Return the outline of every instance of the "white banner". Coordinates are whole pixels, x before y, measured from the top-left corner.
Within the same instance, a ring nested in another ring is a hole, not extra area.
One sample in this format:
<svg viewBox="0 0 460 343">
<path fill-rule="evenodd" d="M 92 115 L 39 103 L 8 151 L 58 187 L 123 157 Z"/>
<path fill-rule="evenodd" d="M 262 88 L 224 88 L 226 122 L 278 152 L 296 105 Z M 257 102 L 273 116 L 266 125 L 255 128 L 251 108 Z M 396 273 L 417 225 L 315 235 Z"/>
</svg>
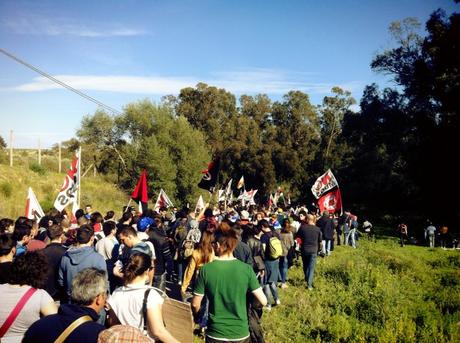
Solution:
<svg viewBox="0 0 460 343">
<path fill-rule="evenodd" d="M 78 189 L 80 185 L 80 149 L 76 154 L 68 171 L 63 184 L 55 201 L 54 206 L 58 211 L 62 211 L 66 206 L 72 203 L 74 204 L 78 204 Z"/>
<path fill-rule="evenodd" d="M 322 175 L 318 178 L 312 187 L 311 190 L 313 194 L 316 198 L 317 199 L 319 198 L 328 191 L 337 186 L 338 186 L 338 183 L 333 174 L 331 170 L 329 169 Z"/>
</svg>

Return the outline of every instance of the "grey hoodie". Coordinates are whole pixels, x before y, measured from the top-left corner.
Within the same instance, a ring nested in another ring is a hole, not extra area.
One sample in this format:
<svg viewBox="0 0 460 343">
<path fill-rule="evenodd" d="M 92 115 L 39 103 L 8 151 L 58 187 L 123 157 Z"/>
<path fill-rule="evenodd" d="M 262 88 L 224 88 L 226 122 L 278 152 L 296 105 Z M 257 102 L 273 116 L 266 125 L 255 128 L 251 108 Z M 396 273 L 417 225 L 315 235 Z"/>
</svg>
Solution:
<svg viewBox="0 0 460 343">
<path fill-rule="evenodd" d="M 68 299 L 65 299 L 65 302 L 69 302 L 70 298 L 72 280 L 78 272 L 84 269 L 93 267 L 105 271 L 107 276 L 107 269 L 105 260 L 100 254 L 95 251 L 94 247 L 84 246 L 86 247 L 71 247 L 64 255 L 61 260 L 59 268 L 58 279 L 59 285 L 63 287 L 67 295 Z"/>
</svg>

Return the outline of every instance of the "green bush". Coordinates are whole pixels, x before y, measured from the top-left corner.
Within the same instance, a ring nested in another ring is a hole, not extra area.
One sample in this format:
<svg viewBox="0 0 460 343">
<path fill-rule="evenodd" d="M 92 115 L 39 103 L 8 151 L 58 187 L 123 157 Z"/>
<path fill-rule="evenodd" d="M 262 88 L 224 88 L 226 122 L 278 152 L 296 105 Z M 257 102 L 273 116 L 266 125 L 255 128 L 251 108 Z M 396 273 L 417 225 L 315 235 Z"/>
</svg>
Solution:
<svg viewBox="0 0 460 343">
<path fill-rule="evenodd" d="M 0 185 L 0 193 L 6 198 L 10 198 L 13 192 L 13 188 L 11 184 L 8 182 L 2 182 Z"/>
<path fill-rule="evenodd" d="M 29 169 L 38 174 L 42 176 L 47 174 L 47 169 L 43 166 L 37 163 L 33 163 L 29 165 Z"/>
</svg>

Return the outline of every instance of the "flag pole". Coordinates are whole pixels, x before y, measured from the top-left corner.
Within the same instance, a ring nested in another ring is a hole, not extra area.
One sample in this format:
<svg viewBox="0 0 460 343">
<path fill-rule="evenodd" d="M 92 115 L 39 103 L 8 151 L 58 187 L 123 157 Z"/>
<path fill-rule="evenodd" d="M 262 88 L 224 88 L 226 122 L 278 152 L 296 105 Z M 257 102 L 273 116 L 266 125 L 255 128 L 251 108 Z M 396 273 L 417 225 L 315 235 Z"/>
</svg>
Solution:
<svg viewBox="0 0 460 343">
<path fill-rule="evenodd" d="M 78 167 L 78 203 L 78 208 L 82 208 L 80 207 L 81 195 L 81 152 L 82 150 L 80 145 L 79 150 Z"/>
<path fill-rule="evenodd" d="M 132 200 L 132 199 L 131 197 L 126 207 L 124 212 L 122 213 L 124 213 L 128 212 L 129 206 Z"/>
</svg>

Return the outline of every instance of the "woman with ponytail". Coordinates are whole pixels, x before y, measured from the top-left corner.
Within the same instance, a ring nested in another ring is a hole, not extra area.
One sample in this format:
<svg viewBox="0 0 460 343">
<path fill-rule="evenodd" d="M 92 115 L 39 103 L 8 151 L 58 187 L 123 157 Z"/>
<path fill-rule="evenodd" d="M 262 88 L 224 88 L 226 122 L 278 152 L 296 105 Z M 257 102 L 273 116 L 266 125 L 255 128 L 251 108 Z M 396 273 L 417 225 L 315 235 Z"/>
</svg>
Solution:
<svg viewBox="0 0 460 343">
<path fill-rule="evenodd" d="M 162 312 L 163 298 L 157 291 L 148 285 L 149 279 L 149 272 L 152 267 L 152 261 L 149 255 L 142 253 L 136 253 L 131 255 L 127 264 L 124 269 L 123 277 L 124 285 L 116 289 L 111 296 L 108 301 L 110 308 L 115 314 L 120 324 L 133 326 L 143 331 L 143 333 L 153 339 L 157 339 L 165 343 L 174 343 L 178 342 L 166 329 L 163 322 Z"/>
</svg>

